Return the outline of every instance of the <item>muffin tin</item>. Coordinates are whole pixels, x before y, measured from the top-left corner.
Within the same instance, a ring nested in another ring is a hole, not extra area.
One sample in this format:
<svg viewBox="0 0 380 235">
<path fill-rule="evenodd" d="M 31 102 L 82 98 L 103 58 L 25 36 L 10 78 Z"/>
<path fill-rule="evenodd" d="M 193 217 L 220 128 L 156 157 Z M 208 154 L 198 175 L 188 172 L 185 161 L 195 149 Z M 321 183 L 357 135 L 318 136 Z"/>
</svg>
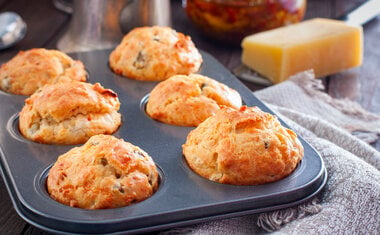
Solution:
<svg viewBox="0 0 380 235">
<path fill-rule="evenodd" d="M 122 125 L 114 135 L 142 148 L 151 156 L 158 166 L 160 177 L 160 185 L 156 193 L 144 201 L 123 208 L 96 210 L 88 210 L 69 207 L 59 203 L 50 198 L 46 190 L 45 183 L 50 168 L 59 155 L 74 147 L 74 145 L 49 145 L 36 143 L 25 139 L 18 131 L 18 113 L 21 109 L 26 97 L 0 92 L 0 127 L 4 130 L 0 132 L 0 163 L 2 175 L 16 211 L 26 221 L 46 231 L 58 233 L 100 233 L 133 233 L 148 232 L 214 220 L 274 210 L 296 205 L 308 200 L 317 194 L 324 186 L 327 178 L 323 160 L 315 150 L 301 138 L 305 151 L 305 156 L 292 174 L 278 182 L 255 186 L 240 186 L 219 184 L 200 177 L 188 167 L 182 155 L 182 147 L 191 128 L 168 125 L 151 119 L 145 112 L 145 105 L 151 91 L 158 82 L 143 82 L 121 77 L 113 73 L 108 66 L 108 58 L 110 50 L 95 51 L 71 54 L 72 57 L 83 61 L 89 73 L 88 83 L 100 82 L 105 88 L 110 88 L 118 94 L 121 105 L 120 110 L 123 120 Z M 200 73 L 213 78 L 239 91 L 245 105 L 258 106 L 264 111 L 273 113 L 247 88 L 215 59 L 205 52 L 201 52 L 204 60 Z"/>
</svg>

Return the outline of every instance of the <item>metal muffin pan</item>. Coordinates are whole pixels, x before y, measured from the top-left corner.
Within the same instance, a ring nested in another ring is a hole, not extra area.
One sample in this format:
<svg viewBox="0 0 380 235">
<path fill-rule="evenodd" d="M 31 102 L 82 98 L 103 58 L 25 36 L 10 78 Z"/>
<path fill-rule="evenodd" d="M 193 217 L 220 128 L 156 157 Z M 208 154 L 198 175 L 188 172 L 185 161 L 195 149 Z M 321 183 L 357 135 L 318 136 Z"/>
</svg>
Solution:
<svg viewBox="0 0 380 235">
<path fill-rule="evenodd" d="M 37 227 L 50 232 L 66 234 L 81 233 L 130 233 L 147 232 L 214 220 L 274 210 L 297 205 L 315 196 L 325 185 L 327 176 L 323 161 L 317 152 L 301 138 L 305 151 L 305 156 L 292 174 L 278 182 L 255 186 L 239 186 L 216 183 L 200 177 L 188 167 L 182 155 L 182 147 L 191 128 L 169 125 L 151 119 L 145 112 L 145 105 L 150 92 L 157 83 L 137 81 L 116 75 L 109 69 L 108 58 L 111 50 L 101 50 L 88 52 L 71 54 L 72 57 L 83 61 L 88 71 L 90 83 L 100 82 L 104 87 L 112 89 L 118 94 L 121 105 L 120 110 L 123 120 L 122 125 L 114 135 L 142 148 L 151 156 L 158 166 L 161 178 L 160 185 L 156 193 L 144 201 L 123 208 L 96 210 L 88 210 L 70 207 L 59 203 L 50 198 L 46 190 L 45 183 L 50 168 L 59 155 L 78 145 L 49 145 L 36 143 L 25 139 L 18 131 L 18 113 L 22 108 L 26 97 L 0 92 L 0 163 L 2 175 L 16 211 L 23 219 Z M 246 87 L 214 58 L 202 51 L 204 62 L 199 73 L 209 76 L 239 91 L 246 106 L 258 106 L 264 111 L 273 113 Z"/>
</svg>

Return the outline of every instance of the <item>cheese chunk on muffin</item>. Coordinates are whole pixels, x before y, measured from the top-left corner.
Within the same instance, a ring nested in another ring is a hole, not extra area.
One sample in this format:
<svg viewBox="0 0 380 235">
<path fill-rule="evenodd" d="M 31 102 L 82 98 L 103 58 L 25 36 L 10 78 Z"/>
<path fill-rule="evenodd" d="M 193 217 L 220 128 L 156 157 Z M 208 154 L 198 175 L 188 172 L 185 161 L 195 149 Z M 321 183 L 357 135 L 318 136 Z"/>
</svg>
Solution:
<svg viewBox="0 0 380 235">
<path fill-rule="evenodd" d="M 146 107 L 147 114 L 152 118 L 168 124 L 183 126 L 196 126 L 198 125 L 210 116 L 214 115 L 220 108 L 222 106 L 226 106 L 239 109 L 242 103 L 242 100 L 238 92 L 215 80 L 205 76 L 197 74 L 192 74 L 188 76 L 184 75 L 176 75 L 166 80 L 159 83 L 151 92 Z"/>
<path fill-rule="evenodd" d="M 0 89 L 6 92 L 21 95 L 31 95 L 38 89 L 47 84 L 50 84 L 62 81 L 69 81 L 73 80 L 80 81 L 86 81 L 87 73 L 82 62 L 77 60 L 74 60 L 64 53 L 57 50 L 49 50 L 41 48 L 36 48 L 25 51 L 21 51 L 9 61 L 0 67 Z"/>
<path fill-rule="evenodd" d="M 168 27 L 153 26 L 151 27 L 140 27 L 134 29 L 124 36 L 121 42 L 110 55 L 109 60 L 110 67 L 115 73 L 132 79 L 150 81 L 161 81 L 177 74 L 183 74 L 187 75 L 198 71 L 202 62 L 202 57 L 198 50 L 195 46 L 190 37 L 178 32 Z"/>
<path fill-rule="evenodd" d="M 98 134 L 110 134 L 116 131 L 121 123 L 121 114 L 118 112 L 120 105 L 117 94 L 111 90 L 103 88 L 99 83 L 93 84 L 75 81 L 71 82 L 46 85 L 41 89 L 36 92 L 26 100 L 24 106 L 19 114 L 19 128 L 22 135 L 28 139 L 41 143 L 50 144 L 80 144 L 85 142 L 92 136 Z"/>
<path fill-rule="evenodd" d="M 47 179 L 47 188 L 48 192 L 53 199 L 68 206 L 89 209 L 101 209 L 123 207 L 143 200 L 151 196 L 157 189 L 159 180 L 157 168 L 151 157 L 144 151 L 138 147 L 122 140 L 109 135 L 97 135 L 92 137 L 82 146 L 73 148 L 59 157 L 51 169 Z"/>
<path fill-rule="evenodd" d="M 257 107 L 250 107 L 242 106 L 240 110 L 231 109 L 226 107 L 222 109 L 202 123 L 195 129 L 190 132 L 183 147 L 183 153 L 190 168 L 199 175 L 210 180 L 225 184 L 242 185 L 252 185 L 263 184 L 279 180 L 289 175 L 296 167 L 303 157 L 304 150 L 302 145 L 293 131 L 283 126 L 274 115 L 264 112 Z"/>
</svg>

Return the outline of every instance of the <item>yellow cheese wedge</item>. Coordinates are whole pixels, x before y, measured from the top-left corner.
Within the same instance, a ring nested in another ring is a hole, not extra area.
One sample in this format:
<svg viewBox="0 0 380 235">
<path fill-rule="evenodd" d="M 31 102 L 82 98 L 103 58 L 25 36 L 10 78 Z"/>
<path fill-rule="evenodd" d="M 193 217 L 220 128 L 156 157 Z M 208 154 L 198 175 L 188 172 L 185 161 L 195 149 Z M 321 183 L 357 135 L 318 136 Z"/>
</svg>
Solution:
<svg viewBox="0 0 380 235">
<path fill-rule="evenodd" d="M 343 70 L 361 65 L 363 56 L 363 38 L 362 27 L 358 26 L 350 26 L 341 21 L 329 19 L 316 18 L 311 20 L 307 20 L 299 23 L 279 28 L 251 35 L 243 39 L 242 44 L 243 51 L 242 56 L 242 63 L 261 74 L 269 79 L 274 83 L 278 83 L 285 80 L 290 76 L 302 71 L 313 69 L 316 77 L 321 77 L 339 72 Z"/>
</svg>

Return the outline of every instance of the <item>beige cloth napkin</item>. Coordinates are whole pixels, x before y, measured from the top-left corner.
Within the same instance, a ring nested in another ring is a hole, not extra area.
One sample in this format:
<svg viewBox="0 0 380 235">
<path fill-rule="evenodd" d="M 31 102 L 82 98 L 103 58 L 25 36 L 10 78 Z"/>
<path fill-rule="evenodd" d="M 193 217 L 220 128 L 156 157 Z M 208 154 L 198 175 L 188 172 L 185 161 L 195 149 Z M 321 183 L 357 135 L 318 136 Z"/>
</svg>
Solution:
<svg viewBox="0 0 380 235">
<path fill-rule="evenodd" d="M 365 142 L 374 141 L 380 133 L 380 116 L 369 113 L 364 110 L 356 103 L 346 100 L 336 100 L 324 93 L 321 81 L 314 78 L 312 72 L 308 71 L 296 75 L 286 82 L 264 89 L 254 94 L 264 102 L 294 130 L 311 144 L 321 155 L 325 163 L 328 174 L 327 184 L 322 193 L 309 202 L 294 207 L 266 213 L 216 221 L 160 232 L 164 234 L 256 234 L 270 232 L 276 234 L 378 234 L 380 230 L 380 153 Z M 351 134 L 356 131 L 361 131 L 357 137 Z"/>
</svg>

